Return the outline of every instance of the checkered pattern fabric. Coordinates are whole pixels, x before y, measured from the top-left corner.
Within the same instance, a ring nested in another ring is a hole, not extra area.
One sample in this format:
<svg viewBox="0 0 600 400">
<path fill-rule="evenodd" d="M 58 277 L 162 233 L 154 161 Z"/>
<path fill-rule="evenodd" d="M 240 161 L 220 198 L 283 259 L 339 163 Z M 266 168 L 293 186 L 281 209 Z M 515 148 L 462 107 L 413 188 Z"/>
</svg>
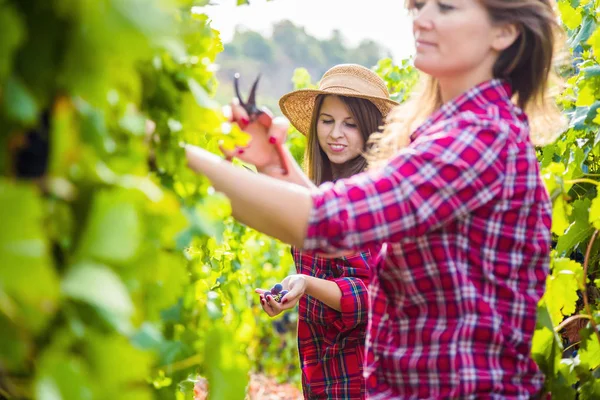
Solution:
<svg viewBox="0 0 600 400">
<path fill-rule="evenodd" d="M 534 147 L 530 142 L 527 118 L 511 101 L 511 87 L 506 81 L 492 80 L 479 85 L 444 105 L 413 133 L 411 145 L 401 151 L 382 168 L 323 185 L 313 191 L 313 203 L 304 249 L 331 252 L 388 243 L 388 253 L 380 265 L 376 265 L 369 289 L 371 301 L 366 347 L 365 373 L 369 398 L 374 399 L 518 399 L 527 399 L 542 386 L 543 378 L 529 353 L 536 320 L 536 305 L 544 291 L 551 241 L 551 202 L 541 179 Z"/>
<path fill-rule="evenodd" d="M 368 317 L 368 285 L 371 273 L 369 269 L 370 253 L 364 252 L 353 256 L 336 259 L 325 259 L 308 252 L 301 252 L 293 248 L 292 252 L 298 273 L 332 281 L 336 283 L 342 292 L 340 312 L 331 308 L 320 301 L 308 295 L 303 296 L 299 303 L 298 342 L 301 363 L 304 397 L 308 399 L 364 399 L 366 395 L 366 387 L 363 375 L 364 348 Z"/>
</svg>

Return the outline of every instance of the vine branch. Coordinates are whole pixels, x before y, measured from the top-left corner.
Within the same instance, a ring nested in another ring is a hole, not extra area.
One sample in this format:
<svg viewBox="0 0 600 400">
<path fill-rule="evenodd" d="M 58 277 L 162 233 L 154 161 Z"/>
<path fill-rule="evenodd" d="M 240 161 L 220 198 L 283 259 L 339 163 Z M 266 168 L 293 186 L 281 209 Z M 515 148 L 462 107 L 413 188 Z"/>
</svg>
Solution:
<svg viewBox="0 0 600 400">
<path fill-rule="evenodd" d="M 600 333 L 593 317 L 593 314 L 589 302 L 587 292 L 587 273 L 588 269 L 591 250 L 597 236 L 598 236 L 599 230 L 595 230 L 588 244 L 584 261 L 583 274 L 583 291 L 582 295 L 585 309 L 589 316 L 591 320 L 591 324 L 600 344 Z"/>
<path fill-rule="evenodd" d="M 564 320 L 558 325 L 555 327 L 555 331 L 558 332 L 565 328 L 566 326 L 575 321 L 581 319 L 585 319 L 592 320 L 592 319 L 591 315 L 583 314 L 578 314 L 569 317 Z"/>
<path fill-rule="evenodd" d="M 567 184 L 587 183 L 597 186 L 600 186 L 600 182 L 596 181 L 592 179 L 586 178 L 578 178 L 580 179 L 568 180 L 564 182 Z"/>
</svg>

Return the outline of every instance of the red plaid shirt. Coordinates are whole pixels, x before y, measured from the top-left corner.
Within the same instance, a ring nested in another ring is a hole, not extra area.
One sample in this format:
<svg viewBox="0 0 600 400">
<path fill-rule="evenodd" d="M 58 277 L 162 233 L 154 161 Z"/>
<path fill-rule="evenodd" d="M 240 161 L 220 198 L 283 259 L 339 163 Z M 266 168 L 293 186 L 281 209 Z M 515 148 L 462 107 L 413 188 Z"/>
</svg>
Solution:
<svg viewBox="0 0 600 400">
<path fill-rule="evenodd" d="M 332 281 L 338 285 L 342 293 L 341 302 L 341 312 L 336 311 L 313 297 L 306 295 L 301 298 L 299 304 L 298 339 L 299 353 L 301 362 L 304 397 L 308 399 L 364 399 L 366 395 L 366 387 L 363 375 L 363 367 L 365 340 L 368 318 L 368 286 L 370 274 L 368 253 L 361 253 L 354 256 L 331 260 L 314 256 L 309 253 L 291 249 L 298 273 Z"/>
<path fill-rule="evenodd" d="M 510 85 L 498 79 L 481 84 L 444 105 L 413 133 L 411 144 L 396 155 L 385 167 L 322 186 L 313 193 L 314 206 L 310 216 L 305 249 L 324 251 L 365 248 L 374 244 L 390 243 L 384 263 L 375 266 L 370 288 L 371 304 L 367 337 L 367 364 L 365 368 L 369 397 L 379 399 L 437 399 L 441 398 L 484 399 L 528 398 L 541 388 L 543 377 L 529 354 L 536 321 L 536 305 L 544 291 L 550 252 L 551 202 L 541 180 L 534 148 L 530 141 L 526 115 L 512 103 Z"/>
</svg>

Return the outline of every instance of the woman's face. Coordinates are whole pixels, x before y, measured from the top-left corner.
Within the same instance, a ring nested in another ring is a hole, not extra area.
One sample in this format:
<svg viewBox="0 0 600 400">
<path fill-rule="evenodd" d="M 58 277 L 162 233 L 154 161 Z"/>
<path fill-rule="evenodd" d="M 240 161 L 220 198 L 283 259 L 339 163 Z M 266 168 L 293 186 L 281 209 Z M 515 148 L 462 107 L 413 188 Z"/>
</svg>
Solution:
<svg viewBox="0 0 600 400">
<path fill-rule="evenodd" d="M 506 33 L 501 26 L 493 25 L 487 11 L 479 0 L 413 0 L 410 5 L 413 16 L 413 31 L 416 47 L 415 66 L 422 71 L 438 79 L 449 78 L 458 78 L 462 75 L 472 73 L 479 75 L 490 74 L 489 78 L 482 75 L 482 79 L 491 78 L 492 69 L 500 51 L 513 43 L 507 42 Z"/>
<path fill-rule="evenodd" d="M 332 95 L 328 95 L 323 100 L 317 123 L 317 136 L 320 147 L 324 151 L 331 163 L 336 164 L 342 164 L 355 158 L 361 154 L 364 148 L 365 143 L 362 135 L 348 108 L 340 98 Z"/>
</svg>

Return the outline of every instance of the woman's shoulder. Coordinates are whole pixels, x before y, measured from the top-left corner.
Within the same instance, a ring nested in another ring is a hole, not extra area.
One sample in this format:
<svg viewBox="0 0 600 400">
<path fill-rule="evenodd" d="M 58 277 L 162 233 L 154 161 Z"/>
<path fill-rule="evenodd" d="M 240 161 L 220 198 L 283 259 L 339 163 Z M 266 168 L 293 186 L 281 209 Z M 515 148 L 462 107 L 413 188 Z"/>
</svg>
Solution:
<svg viewBox="0 0 600 400">
<path fill-rule="evenodd" d="M 488 145 L 491 139 L 497 143 L 505 142 L 513 138 L 522 137 L 529 134 L 529 129 L 527 121 L 524 115 L 519 115 L 505 107 L 500 107 L 496 105 L 491 105 L 483 109 L 462 111 L 446 118 L 441 119 L 424 130 L 422 134 L 415 139 L 414 144 L 418 144 L 422 141 L 457 139 L 461 141 L 469 142 L 476 139 L 484 140 Z"/>
</svg>

